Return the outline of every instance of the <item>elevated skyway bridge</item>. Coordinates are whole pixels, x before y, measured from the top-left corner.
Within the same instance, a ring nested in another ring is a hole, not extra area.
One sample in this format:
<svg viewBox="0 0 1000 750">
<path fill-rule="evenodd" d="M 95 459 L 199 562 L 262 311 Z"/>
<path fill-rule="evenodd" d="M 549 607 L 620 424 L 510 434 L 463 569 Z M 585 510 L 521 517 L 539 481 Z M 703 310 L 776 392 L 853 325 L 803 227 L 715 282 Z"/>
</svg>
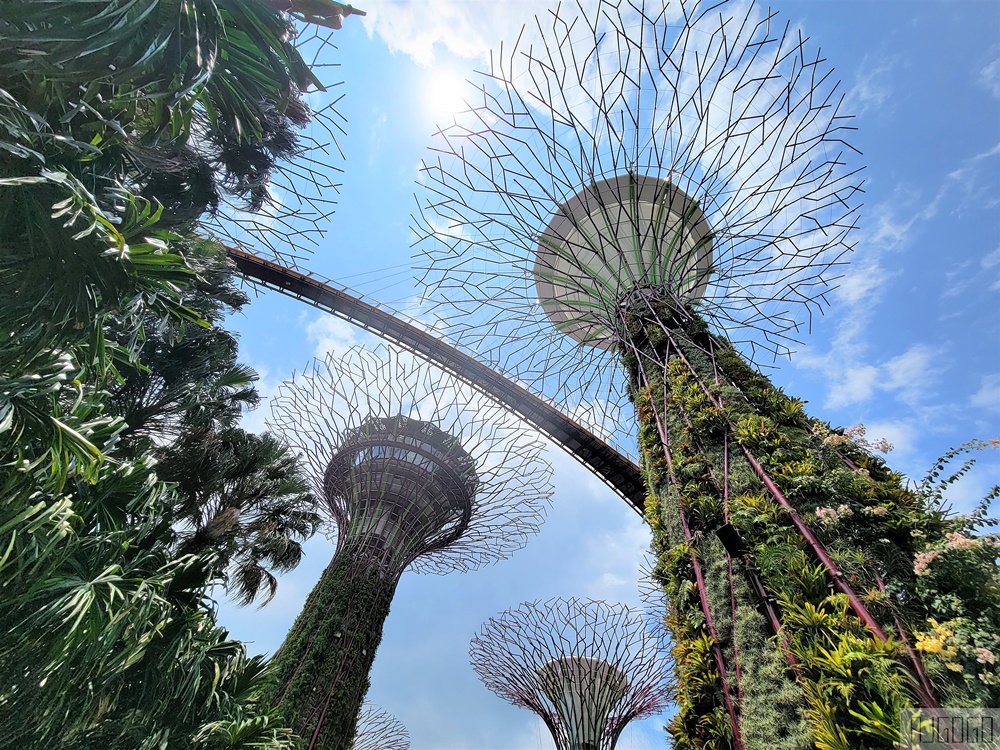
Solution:
<svg viewBox="0 0 1000 750">
<path fill-rule="evenodd" d="M 323 279 L 288 268 L 278 263 L 235 248 L 229 248 L 229 254 L 242 276 L 252 283 L 279 292 L 352 323 L 422 358 L 429 360 L 474 388 L 500 401 L 595 474 L 641 515 L 644 511 L 645 490 L 641 474 L 636 464 L 564 413 L 492 369 L 428 332 L 387 311 L 354 296 Z"/>
</svg>

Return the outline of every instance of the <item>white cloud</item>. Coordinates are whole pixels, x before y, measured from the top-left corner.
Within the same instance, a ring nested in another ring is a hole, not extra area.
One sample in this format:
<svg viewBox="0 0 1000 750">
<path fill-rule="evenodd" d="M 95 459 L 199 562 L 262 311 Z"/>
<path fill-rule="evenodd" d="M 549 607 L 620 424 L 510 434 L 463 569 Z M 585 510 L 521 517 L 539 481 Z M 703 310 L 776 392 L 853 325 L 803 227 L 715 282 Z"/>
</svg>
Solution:
<svg viewBox="0 0 1000 750">
<path fill-rule="evenodd" d="M 859 244 L 867 248 L 868 256 L 876 256 L 870 262 L 877 264 L 878 256 L 887 251 L 899 250 L 913 240 L 914 233 L 922 225 L 936 217 L 950 194 L 956 189 L 967 199 L 979 190 L 984 162 L 1000 155 L 1000 142 L 992 147 L 965 159 L 952 171 L 946 174 L 936 193 L 929 197 L 923 192 L 913 190 L 911 186 L 904 184 L 897 185 L 889 200 L 872 208 L 869 221 L 874 228 L 862 233 Z"/>
<path fill-rule="evenodd" d="M 936 374 L 936 368 L 934 367 L 935 353 L 931 347 L 918 343 L 902 354 L 889 360 L 882 365 L 882 374 L 884 379 L 880 387 L 889 391 L 898 391 L 900 399 L 914 407 L 925 395 L 926 387 Z"/>
<path fill-rule="evenodd" d="M 919 433 L 919 429 L 913 421 L 907 420 L 891 420 L 877 421 L 865 422 L 868 440 L 874 442 L 884 438 L 893 446 L 893 457 L 912 455 Z"/>
<path fill-rule="evenodd" d="M 922 191 L 914 190 L 910 185 L 902 183 L 896 186 L 887 201 L 873 207 L 869 217 L 873 229 L 863 233 L 861 244 L 866 247 L 869 253 L 881 254 L 902 249 L 913 240 L 915 230 L 936 216 L 946 194 L 960 181 L 963 174 L 974 167 L 975 162 L 985 157 L 980 154 L 962 162 L 959 168 L 947 175 L 934 195 L 930 198 Z"/>
<path fill-rule="evenodd" d="M 583 593 L 593 599 L 625 603 L 631 606 L 641 606 L 638 593 L 638 571 L 646 559 L 650 543 L 650 531 L 643 523 L 630 523 L 618 529 L 587 538 L 588 558 L 594 561 L 596 575 L 588 580 Z"/>
<path fill-rule="evenodd" d="M 434 62 L 436 54 L 443 49 L 458 57 L 488 62 L 490 50 L 498 46 L 501 41 L 512 41 L 524 24 L 530 22 L 535 14 L 544 12 L 546 5 L 523 2 L 469 2 L 465 0 L 427 0 L 417 3 L 401 0 L 371 0 L 364 5 L 367 13 L 363 23 L 369 35 L 378 34 L 392 52 L 400 52 L 409 56 L 419 65 L 428 66 Z"/>
<path fill-rule="evenodd" d="M 1000 245 L 997 248 L 983 257 L 980 262 L 980 265 L 983 270 L 988 270 L 1000 266 Z M 997 273 L 997 278 L 989 285 L 989 290 L 994 291 L 1000 291 L 1000 273 Z"/>
<path fill-rule="evenodd" d="M 981 179 L 983 162 L 1000 155 L 1000 142 L 996 145 L 963 161 L 958 168 L 947 175 L 947 181 L 942 187 L 934 203 L 940 202 L 947 190 L 952 187 L 959 189 L 966 200 L 971 196 L 982 196 Z"/>
<path fill-rule="evenodd" d="M 974 407 L 985 409 L 991 411 L 1000 411 L 1000 373 L 993 373 L 995 374 L 986 375 L 981 378 L 979 390 L 970 398 L 970 404 Z"/>
<path fill-rule="evenodd" d="M 318 313 L 314 319 L 308 320 L 305 315 L 300 317 L 300 326 L 303 322 L 307 338 L 314 346 L 313 357 L 322 358 L 330 351 L 339 356 L 352 346 L 377 344 L 378 340 L 361 329 L 341 319 L 326 313 Z M 241 427 L 252 432 L 262 433 L 268 429 L 266 423 L 271 417 L 269 401 L 278 391 L 282 383 L 291 377 L 293 370 L 299 370 L 307 366 L 307 362 L 288 362 L 285 370 L 273 371 L 268 367 L 251 361 L 247 363 L 256 370 L 259 379 L 255 385 L 262 401 L 257 408 L 244 414 L 241 421 Z M 295 335 L 300 335 L 297 325 Z"/>
<path fill-rule="evenodd" d="M 853 367 L 843 368 L 836 379 L 831 378 L 832 381 L 825 404 L 828 408 L 838 408 L 856 403 L 864 403 L 874 394 L 879 376 L 879 368 L 869 365 L 860 365 Z"/>
<path fill-rule="evenodd" d="M 852 265 L 851 269 L 839 280 L 835 294 L 839 300 L 850 306 L 855 306 L 873 298 L 884 285 L 900 272 L 889 272 L 880 264 L 879 259 L 875 257 L 858 264 Z"/>
<path fill-rule="evenodd" d="M 1000 58 L 996 58 L 987 64 L 980 70 L 979 81 L 993 96 L 1000 98 Z"/>
<path fill-rule="evenodd" d="M 875 209 L 876 213 L 875 220 L 875 229 L 870 238 L 875 245 L 890 250 L 894 250 L 905 244 L 910 238 L 911 231 L 919 219 L 931 217 L 926 215 L 926 209 L 915 213 L 905 220 L 900 220 L 885 206 L 880 206 Z"/>
<path fill-rule="evenodd" d="M 1000 256 L 1000 247 L 980 257 L 978 262 L 973 258 L 959 264 L 951 270 L 945 272 L 945 287 L 941 294 L 941 298 L 960 298 L 969 293 L 985 288 L 991 291 L 1000 291 Z"/>
<path fill-rule="evenodd" d="M 924 403 L 941 373 L 940 368 L 934 365 L 938 355 L 937 350 L 927 344 L 916 343 L 901 354 L 876 362 L 866 362 L 864 348 L 857 340 L 860 331 L 849 329 L 847 335 L 838 335 L 829 352 L 820 355 L 805 349 L 795 360 L 797 366 L 821 372 L 829 384 L 825 404 L 826 408 L 837 409 L 856 404 L 864 404 L 880 392 L 892 394 L 902 402 L 914 408 Z"/>
<path fill-rule="evenodd" d="M 349 348 L 362 344 L 376 345 L 377 340 L 356 326 L 344 320 L 322 312 L 317 318 L 307 324 L 306 333 L 308 338 L 314 345 L 314 357 L 323 358 L 329 353 L 340 356 Z"/>
<path fill-rule="evenodd" d="M 867 54 L 859 65 L 854 84 L 845 97 L 845 106 L 847 110 L 859 116 L 873 109 L 884 110 L 885 105 L 890 99 L 892 90 L 887 80 L 897 64 L 895 58 L 887 58 L 877 63 L 873 63 Z"/>
<path fill-rule="evenodd" d="M 997 482 L 997 478 L 1000 474 L 1000 464 L 994 460 L 996 455 L 992 450 L 985 453 L 974 454 L 971 458 L 977 459 L 977 463 L 970 472 L 957 481 L 947 487 L 944 493 L 945 502 L 949 505 L 955 513 L 967 513 L 980 503 Z M 948 466 L 953 471 L 960 467 L 961 462 L 954 462 Z M 995 511 L 996 504 L 992 506 Z"/>
<path fill-rule="evenodd" d="M 792 360 L 797 366 L 821 371 L 828 384 L 826 407 L 837 408 L 865 402 L 881 390 L 892 393 L 911 407 L 925 400 L 930 384 L 940 375 L 940 368 L 932 367 L 935 351 L 919 342 L 902 354 L 887 360 L 873 362 L 867 346 L 868 331 L 878 306 L 893 279 L 902 273 L 899 262 L 888 263 L 888 259 L 912 243 L 923 226 L 935 218 L 944 206 L 957 203 L 952 199 L 956 191 L 962 193 L 964 205 L 971 195 L 981 193 L 986 164 L 1000 153 L 999 144 L 961 161 L 956 169 L 946 174 L 936 192 L 930 196 L 905 184 L 896 185 L 889 200 L 873 207 L 868 222 L 870 228 L 859 231 L 858 244 L 866 249 L 865 259 L 851 268 L 840 281 L 834 296 L 838 304 L 836 330 L 829 350 L 822 354 L 805 348 Z M 945 273 L 941 296 L 959 297 L 968 290 L 989 284 L 989 290 L 1000 291 L 1000 278 L 984 282 L 980 269 L 990 271 L 1000 264 L 999 248 L 984 256 L 978 263 L 972 260 Z"/>
</svg>

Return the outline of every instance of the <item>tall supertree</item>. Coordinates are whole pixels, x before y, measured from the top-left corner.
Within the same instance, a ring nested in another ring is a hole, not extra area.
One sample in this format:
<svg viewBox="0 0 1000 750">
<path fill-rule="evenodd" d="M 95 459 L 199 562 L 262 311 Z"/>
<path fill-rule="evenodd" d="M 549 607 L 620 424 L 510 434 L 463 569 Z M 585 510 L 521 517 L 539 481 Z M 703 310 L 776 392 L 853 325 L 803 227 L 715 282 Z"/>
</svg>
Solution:
<svg viewBox="0 0 1000 750">
<path fill-rule="evenodd" d="M 389 713 L 371 704 L 364 704 L 358 720 L 357 732 L 350 750 L 409 750 L 410 744 L 409 734 L 403 724 Z"/>
<path fill-rule="evenodd" d="M 275 658 L 277 676 L 267 697 L 311 748 L 347 749 L 354 737 L 358 714 L 369 685 L 369 673 L 399 578 L 404 570 L 435 573 L 470 570 L 507 557 L 536 532 L 551 494 L 550 467 L 541 459 L 541 441 L 502 406 L 494 403 L 437 369 L 383 346 L 375 350 L 352 349 L 344 355 L 315 362 L 310 372 L 283 384 L 272 403 L 271 429 L 305 458 L 317 498 L 321 498 L 336 538 L 336 551 Z"/>
<path fill-rule="evenodd" d="M 680 748 L 890 748 L 898 738 L 899 710 L 908 705 L 994 705 L 999 697 L 995 633 L 1000 632 L 1000 583 L 992 538 L 974 534 L 985 521 L 985 505 L 969 518 L 950 518 L 941 505 L 940 466 L 925 484 L 907 488 L 857 432 L 838 430 L 805 414 L 802 402 L 784 394 L 753 366 L 790 353 L 798 334 L 821 309 L 851 246 L 861 184 L 833 72 L 799 29 L 748 3 L 600 0 L 540 15 L 479 81 L 469 109 L 440 132 L 421 179 L 416 220 L 424 281 L 451 338 L 598 430 L 624 424 L 626 402 L 634 404 L 658 580 L 665 590 L 679 684 L 679 711 L 668 728 Z"/>
<path fill-rule="evenodd" d="M 559 750 L 612 750 L 629 721 L 653 715 L 666 706 L 672 692 L 669 660 L 647 628 L 641 612 L 599 601 L 554 599 L 546 602 L 529 602 L 489 620 L 472 640 L 470 651 L 473 667 L 488 688 L 499 696 L 539 715 L 548 727 Z"/>
</svg>

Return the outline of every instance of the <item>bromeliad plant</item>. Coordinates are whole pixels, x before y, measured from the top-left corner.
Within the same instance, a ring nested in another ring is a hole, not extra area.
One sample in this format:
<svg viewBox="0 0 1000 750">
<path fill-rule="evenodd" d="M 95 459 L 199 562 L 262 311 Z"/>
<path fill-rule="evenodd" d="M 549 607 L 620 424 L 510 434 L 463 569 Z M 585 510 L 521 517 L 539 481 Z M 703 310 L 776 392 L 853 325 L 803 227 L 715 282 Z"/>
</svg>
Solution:
<svg viewBox="0 0 1000 750">
<path fill-rule="evenodd" d="M 1000 588 L 996 538 L 981 531 L 996 522 L 986 516 L 996 489 L 968 516 L 951 516 L 944 505 L 943 490 L 969 470 L 970 461 L 948 475 L 948 463 L 970 451 L 997 445 L 975 441 L 947 454 L 921 484 L 910 486 L 871 451 L 889 447 L 865 440 L 863 428 L 840 430 L 806 416 L 802 402 L 788 397 L 748 365 L 728 343 L 712 336 L 693 311 L 654 304 L 652 314 L 631 316 L 625 321 L 635 348 L 623 351 L 640 420 L 640 448 L 651 494 L 646 506 L 660 563 L 656 573 L 668 596 L 680 682 L 680 710 L 669 728 L 678 747 L 892 748 L 898 739 L 899 710 L 908 705 L 983 706 L 1000 701 L 996 661 L 1000 649 Z M 712 644 L 705 623 L 712 623 L 728 669 L 728 680 L 697 656 Z M 723 702 L 718 697 L 727 686 L 736 701 L 738 736 L 715 719 Z M 744 549 L 725 551 L 715 535 L 722 527 L 734 529 Z M 702 583 L 691 572 L 692 563 L 705 569 Z M 777 658 L 783 670 L 778 676 L 772 668 Z"/>
</svg>

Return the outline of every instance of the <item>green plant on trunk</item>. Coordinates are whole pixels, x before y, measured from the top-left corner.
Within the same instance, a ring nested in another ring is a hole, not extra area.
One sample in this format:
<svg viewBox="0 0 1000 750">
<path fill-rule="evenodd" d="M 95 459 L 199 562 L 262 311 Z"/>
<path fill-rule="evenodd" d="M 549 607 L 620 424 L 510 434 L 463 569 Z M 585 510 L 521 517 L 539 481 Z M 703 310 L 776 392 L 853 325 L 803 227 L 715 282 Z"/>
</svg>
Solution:
<svg viewBox="0 0 1000 750">
<path fill-rule="evenodd" d="M 757 684 L 773 659 L 785 664 L 784 675 L 766 688 L 774 695 L 783 694 L 782 683 L 797 697 L 782 702 L 780 723 L 809 729 L 766 741 L 756 718 L 738 706 L 745 747 L 891 748 L 898 739 L 898 710 L 920 700 L 917 658 L 938 699 L 949 706 L 992 705 L 996 703 L 996 633 L 1000 631 L 999 579 L 994 537 L 974 534 L 976 529 L 993 523 L 986 513 L 990 497 L 968 517 L 951 517 L 942 509 L 940 478 L 962 449 L 951 452 L 919 487 L 909 487 L 876 456 L 860 431 L 834 430 L 806 416 L 801 401 L 789 398 L 746 364 L 727 342 L 711 336 L 692 310 L 682 314 L 664 305 L 644 336 L 639 318 L 628 321 L 644 353 L 623 358 L 633 377 L 632 392 L 640 419 L 640 448 L 651 489 L 660 499 L 660 514 L 654 526 L 654 548 L 664 561 L 677 561 L 678 515 L 683 513 L 693 535 L 693 548 L 706 572 L 706 591 L 727 663 L 741 665 L 741 677 L 730 674 L 733 691 L 758 710 Z M 724 511 L 750 552 L 747 557 L 780 616 L 780 635 L 750 631 L 744 612 L 761 604 L 740 577 L 744 562 L 733 559 L 733 580 L 726 586 L 727 558 L 713 537 Z M 871 633 L 792 522 L 791 513 L 768 492 L 747 456 L 752 456 L 813 533 L 888 636 L 884 641 Z M 676 613 L 686 604 L 689 618 L 674 616 L 670 626 L 680 654 L 689 654 L 702 634 L 688 625 L 702 618 L 690 579 L 660 578 Z M 693 672 L 680 675 L 681 718 L 670 725 L 678 746 L 696 747 L 708 741 L 688 718 L 704 680 Z M 658 419 L 665 432 L 672 466 L 661 467 Z M 945 480 L 952 483 L 968 470 L 964 465 Z M 670 321 L 665 336 L 658 321 Z M 967 449 L 989 447 L 980 441 Z"/>
<path fill-rule="evenodd" d="M 262 697 L 282 714 L 291 717 L 294 731 L 317 750 L 348 748 L 354 739 L 357 717 L 343 707 L 360 706 L 369 687 L 369 674 L 396 587 L 396 577 L 373 566 L 362 556 L 357 558 L 347 546 L 332 561 L 311 593 L 285 641 L 273 660 L 273 679 Z"/>
</svg>

